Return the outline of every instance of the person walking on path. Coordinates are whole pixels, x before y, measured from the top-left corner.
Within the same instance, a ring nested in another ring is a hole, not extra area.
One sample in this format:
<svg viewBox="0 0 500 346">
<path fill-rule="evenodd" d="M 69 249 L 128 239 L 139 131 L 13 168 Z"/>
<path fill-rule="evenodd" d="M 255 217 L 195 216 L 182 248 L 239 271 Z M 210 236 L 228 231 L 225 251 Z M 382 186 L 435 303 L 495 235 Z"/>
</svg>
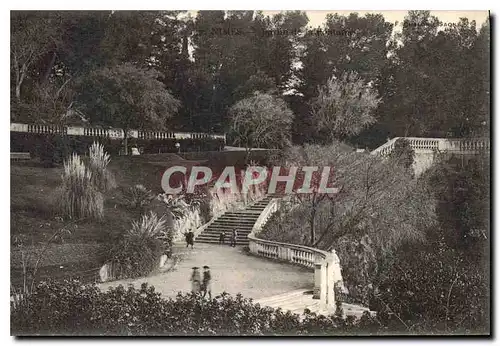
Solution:
<svg viewBox="0 0 500 346">
<path fill-rule="evenodd" d="M 189 232 L 185 233 L 186 243 L 186 248 L 188 248 L 190 244 L 192 249 L 193 247 L 194 249 L 194 233 L 190 230 Z"/>
<path fill-rule="evenodd" d="M 200 269 L 197 267 L 192 267 L 193 270 L 190 281 L 192 282 L 192 293 L 196 294 L 200 292 L 201 284 L 201 277 L 200 273 L 198 269 Z"/>
<path fill-rule="evenodd" d="M 231 242 L 231 246 L 234 247 L 236 246 L 237 234 L 237 230 L 235 229 L 233 229 L 232 233 Z"/>
<path fill-rule="evenodd" d="M 220 233 L 219 238 L 219 244 L 224 244 L 225 238 L 225 233 L 224 231 Z"/>
<path fill-rule="evenodd" d="M 208 266 L 204 266 L 203 268 L 204 270 L 203 275 L 202 288 L 203 294 L 203 298 L 205 297 L 208 292 L 209 298 L 210 299 L 212 299 L 211 290 L 211 275 L 210 270 Z"/>
</svg>

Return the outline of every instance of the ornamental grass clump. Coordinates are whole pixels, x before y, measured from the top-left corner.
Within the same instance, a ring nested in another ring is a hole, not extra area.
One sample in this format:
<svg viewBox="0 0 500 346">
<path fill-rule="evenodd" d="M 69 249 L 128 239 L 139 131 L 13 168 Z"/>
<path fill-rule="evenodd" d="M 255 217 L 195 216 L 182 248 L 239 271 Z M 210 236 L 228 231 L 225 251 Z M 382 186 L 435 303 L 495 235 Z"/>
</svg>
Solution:
<svg viewBox="0 0 500 346">
<path fill-rule="evenodd" d="M 64 171 L 62 175 L 62 184 L 59 190 L 59 203 L 61 212 L 66 216 L 70 218 L 96 218 L 98 219 L 103 217 L 103 204 L 104 200 L 102 194 L 93 182 L 93 174 L 91 170 L 85 166 L 79 155 L 73 154 L 64 164 Z"/>
<path fill-rule="evenodd" d="M 117 270 L 116 274 L 117 278 L 128 278 L 141 277 L 149 274 L 158 267 L 160 256 L 171 253 L 172 236 L 166 225 L 166 219 L 163 217 L 158 217 L 156 213 L 152 212 L 142 216 L 141 220 L 132 222 L 132 227 L 123 233 L 116 244 L 109 251 L 108 259 Z"/>
<path fill-rule="evenodd" d="M 155 197 L 151 190 L 147 189 L 146 187 L 141 184 L 136 185 L 128 188 L 123 191 L 123 196 L 126 204 L 131 207 L 137 209 L 142 208 L 148 205 Z"/>
<path fill-rule="evenodd" d="M 96 187 L 101 191 L 108 191 L 116 187 L 116 183 L 114 178 L 107 168 L 110 161 L 110 155 L 104 150 L 104 146 L 98 142 L 94 142 L 89 149 L 89 167 L 92 173 L 92 180 Z"/>
</svg>

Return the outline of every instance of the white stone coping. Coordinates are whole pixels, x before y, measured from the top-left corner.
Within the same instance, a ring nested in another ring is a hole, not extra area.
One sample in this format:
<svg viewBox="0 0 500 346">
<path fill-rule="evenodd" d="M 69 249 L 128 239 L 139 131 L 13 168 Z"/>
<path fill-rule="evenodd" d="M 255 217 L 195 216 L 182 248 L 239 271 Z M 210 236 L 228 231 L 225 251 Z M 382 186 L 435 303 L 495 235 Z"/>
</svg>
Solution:
<svg viewBox="0 0 500 346">
<path fill-rule="evenodd" d="M 124 133 L 122 129 L 116 128 L 84 127 L 78 126 L 40 125 L 16 123 L 10 123 L 10 132 L 39 133 L 51 133 L 56 134 L 60 133 L 69 135 L 88 136 L 100 136 L 120 139 L 124 138 Z M 148 131 L 136 130 L 132 129 L 128 131 L 128 135 L 133 138 L 148 139 L 202 139 L 206 138 L 219 139 L 226 141 L 226 134 L 218 134 L 187 132 Z"/>
<path fill-rule="evenodd" d="M 480 150 L 490 150 L 490 138 L 434 138 L 412 137 L 395 137 L 371 152 L 372 155 L 388 156 L 393 149 L 395 142 L 399 139 L 406 139 L 414 150 L 419 152 L 427 150 L 432 151 L 436 150 L 439 151 L 460 152 L 461 153 L 476 152 Z"/>
</svg>

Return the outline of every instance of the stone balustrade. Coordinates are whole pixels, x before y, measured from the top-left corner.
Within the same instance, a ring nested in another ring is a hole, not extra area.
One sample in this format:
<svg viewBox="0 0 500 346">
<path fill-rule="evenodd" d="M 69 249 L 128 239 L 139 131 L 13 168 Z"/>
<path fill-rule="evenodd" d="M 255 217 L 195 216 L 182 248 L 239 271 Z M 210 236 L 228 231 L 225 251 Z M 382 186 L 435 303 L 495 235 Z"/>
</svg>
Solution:
<svg viewBox="0 0 500 346">
<path fill-rule="evenodd" d="M 490 147 L 490 143 L 489 139 L 485 138 L 458 139 L 438 138 L 403 137 L 402 137 L 397 137 L 390 140 L 370 153 L 374 155 L 387 156 L 394 150 L 394 145 L 399 138 L 407 140 L 416 153 L 423 152 L 443 151 L 459 153 L 460 154 L 472 154 L 481 151 L 489 151 Z"/>
<path fill-rule="evenodd" d="M 323 310 L 332 312 L 335 311 L 335 283 L 342 280 L 340 269 L 340 262 L 334 251 L 329 252 L 310 247 L 292 244 L 278 242 L 257 238 L 256 234 L 261 230 L 271 215 L 279 209 L 280 199 L 277 198 L 272 200 L 262 212 L 255 224 L 251 232 L 248 236 L 250 253 L 260 256 L 283 261 L 309 268 L 314 270 L 314 298 L 319 299 Z"/>
<path fill-rule="evenodd" d="M 58 134 L 82 136 L 101 137 L 106 137 L 120 139 L 124 139 L 124 133 L 123 129 L 113 128 L 83 127 L 75 126 L 41 125 L 15 123 L 11 123 L 10 128 L 11 132 L 19 132 L 43 134 Z M 149 131 L 130 130 L 128 132 L 129 137 L 141 139 L 193 139 L 218 139 L 226 141 L 226 134 L 220 134 L 199 133 L 177 132 Z"/>
</svg>

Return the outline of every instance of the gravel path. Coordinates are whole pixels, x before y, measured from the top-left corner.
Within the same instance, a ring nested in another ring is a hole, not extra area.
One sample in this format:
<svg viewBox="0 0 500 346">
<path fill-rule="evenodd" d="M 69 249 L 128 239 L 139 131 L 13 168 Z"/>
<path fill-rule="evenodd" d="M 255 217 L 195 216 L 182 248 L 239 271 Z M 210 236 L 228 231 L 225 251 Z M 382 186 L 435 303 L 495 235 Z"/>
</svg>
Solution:
<svg viewBox="0 0 500 346">
<path fill-rule="evenodd" d="M 233 248 L 227 245 L 223 246 L 199 243 L 195 245 L 194 249 L 187 249 L 179 245 L 174 248 L 174 254 L 179 254 L 185 257 L 173 271 L 158 274 L 145 278 L 130 280 L 121 280 L 100 284 L 101 290 L 121 284 L 126 287 L 130 284 L 140 288 L 141 283 L 146 282 L 167 297 L 175 297 L 178 292 L 188 292 L 191 288 L 189 280 L 193 266 L 202 267 L 206 265 L 210 266 L 212 277 L 212 292 L 213 296 L 225 291 L 233 295 L 240 293 L 245 297 L 257 299 L 303 288 L 312 289 L 313 283 L 313 272 L 304 268 L 299 267 L 249 255 L 243 251 L 243 247 L 237 247 Z"/>
</svg>

